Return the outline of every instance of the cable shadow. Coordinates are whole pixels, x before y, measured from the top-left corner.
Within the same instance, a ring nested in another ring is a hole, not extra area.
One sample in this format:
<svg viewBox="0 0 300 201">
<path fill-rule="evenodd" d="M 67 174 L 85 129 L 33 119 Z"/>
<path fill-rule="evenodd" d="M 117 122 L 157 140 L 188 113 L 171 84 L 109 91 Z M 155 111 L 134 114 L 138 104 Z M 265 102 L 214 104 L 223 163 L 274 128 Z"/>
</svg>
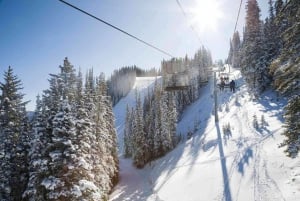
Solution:
<svg viewBox="0 0 300 201">
<path fill-rule="evenodd" d="M 229 183 L 229 178 L 227 169 L 226 164 L 226 157 L 225 157 L 223 148 L 221 132 L 220 130 L 219 123 L 217 122 L 215 123 L 217 132 L 218 139 L 218 143 L 220 158 L 222 172 L 223 176 L 223 180 L 224 188 L 223 198 L 225 198 L 225 201 L 232 201 L 232 198 Z"/>
</svg>

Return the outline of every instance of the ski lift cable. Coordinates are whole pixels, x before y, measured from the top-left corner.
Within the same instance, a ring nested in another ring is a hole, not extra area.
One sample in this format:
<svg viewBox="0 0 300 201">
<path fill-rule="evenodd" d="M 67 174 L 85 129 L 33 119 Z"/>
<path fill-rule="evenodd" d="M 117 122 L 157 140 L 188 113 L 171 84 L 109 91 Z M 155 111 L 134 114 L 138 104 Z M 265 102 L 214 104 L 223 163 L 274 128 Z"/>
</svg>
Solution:
<svg viewBox="0 0 300 201">
<path fill-rule="evenodd" d="M 63 0 L 57 0 L 59 1 L 70 7 L 74 8 L 74 9 L 79 11 L 101 22 L 111 27 L 116 30 L 121 32 L 126 35 L 127 35 L 132 38 L 154 49 L 168 56 L 173 58 L 174 56 L 171 54 L 155 46 L 150 43 L 146 42 L 146 41 L 139 38 L 116 26 L 112 25 L 112 24 L 105 21 L 83 10 Z"/>
<path fill-rule="evenodd" d="M 197 38 L 202 46 L 201 38 L 198 33 L 195 29 L 193 25 L 192 24 L 188 27 L 190 27 L 192 31 L 196 34 Z M 181 11 L 187 20 L 188 20 L 188 17 L 180 2 L 178 1 L 180 0 L 176 0 L 177 4 L 180 8 Z"/>
<path fill-rule="evenodd" d="M 234 34 L 236 30 L 239 17 L 242 4 L 243 0 L 241 0 L 240 3 L 238 11 L 238 15 L 237 16 L 235 25 L 234 29 L 234 33 L 233 31 Z"/>
</svg>

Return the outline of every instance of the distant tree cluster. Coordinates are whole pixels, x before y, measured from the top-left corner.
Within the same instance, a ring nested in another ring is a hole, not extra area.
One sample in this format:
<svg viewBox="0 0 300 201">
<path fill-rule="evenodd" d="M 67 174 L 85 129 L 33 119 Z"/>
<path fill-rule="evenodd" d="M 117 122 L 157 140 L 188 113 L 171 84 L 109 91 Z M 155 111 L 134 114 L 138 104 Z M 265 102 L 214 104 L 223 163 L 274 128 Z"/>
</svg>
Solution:
<svg viewBox="0 0 300 201">
<path fill-rule="evenodd" d="M 36 109 L 29 129 L 25 109 L 25 104 L 22 100 L 23 95 L 17 91 L 21 89 L 19 80 L 12 73 L 11 67 L 5 74 L 4 83 L 0 83 L 2 93 L 0 101 L 1 107 L 0 158 L 1 162 L 0 166 L 1 188 L 0 200 L 27 200 L 31 201 L 40 200 L 107 200 L 108 194 L 118 179 L 118 163 L 116 133 L 114 126 L 114 120 L 110 98 L 107 94 L 107 87 L 104 74 L 94 77 L 92 69 L 87 73 L 84 82 L 80 70 L 77 75 L 75 70 L 66 57 L 63 66 L 60 66 L 60 73 L 50 75 L 49 83 L 50 87 L 42 95 L 37 97 Z"/>
<path fill-rule="evenodd" d="M 151 92 L 146 96 L 143 104 L 139 94 L 136 95 L 136 108 L 127 108 L 127 112 L 124 133 L 124 152 L 125 157 L 132 157 L 134 165 L 139 168 L 141 168 L 148 162 L 162 156 L 169 151 L 174 148 L 177 143 L 176 129 L 177 117 L 176 105 L 174 97 L 170 94 L 162 90 L 161 85 L 156 82 L 153 93 Z"/>
<path fill-rule="evenodd" d="M 155 159 L 164 155 L 175 147 L 181 138 L 176 133 L 176 126 L 181 113 L 185 107 L 199 98 L 200 94 L 200 89 L 204 82 L 208 80 L 209 73 L 209 69 L 212 65 L 212 59 L 209 51 L 202 47 L 195 55 L 193 59 L 189 59 L 187 56 L 184 58 L 174 58 L 168 61 L 163 61 L 161 66 L 168 65 L 173 69 L 185 68 L 189 68 L 193 73 L 186 89 L 181 91 L 177 91 L 171 92 L 165 91 L 162 84 L 156 81 L 153 91 L 149 91 L 142 101 L 139 94 L 136 94 L 136 106 L 133 108 L 127 108 L 127 112 L 124 133 L 124 153 L 125 157 L 132 157 L 134 165 L 139 168 L 141 168 L 147 163 Z"/>
<path fill-rule="evenodd" d="M 269 15 L 264 22 L 260 20 L 260 10 L 256 0 L 248 0 L 246 8 L 247 12 L 246 17 L 246 23 L 243 35 L 243 41 L 240 43 L 238 31 L 234 34 L 230 44 L 230 48 L 228 60 L 234 67 L 240 67 L 243 75 L 252 92 L 257 95 L 266 89 L 267 87 L 272 86 L 282 94 L 291 99 L 289 105 L 293 105 L 298 100 L 300 92 L 300 58 L 299 54 L 300 50 L 300 0 L 291 0 L 283 2 L 282 0 L 276 0 L 274 4 L 273 0 L 269 0 Z M 286 106 L 287 113 L 286 117 L 296 117 L 299 112 L 299 107 L 294 107 Z M 288 140 L 284 144 L 289 145 L 297 139 L 289 134 L 287 136 Z M 295 129 L 295 126 L 291 124 L 286 118 L 286 127 L 287 131 L 291 128 Z M 290 156 L 290 150 L 300 150 L 287 148 Z M 294 108 L 293 111 L 288 108 Z M 299 129 L 298 134 L 299 137 Z"/>
<path fill-rule="evenodd" d="M 107 81 L 108 89 L 108 93 L 112 98 L 112 102 L 114 106 L 121 98 L 125 97 L 132 88 L 135 82 L 136 77 L 151 76 L 156 76 L 160 73 L 154 68 L 153 68 L 149 70 L 143 70 L 140 68 L 134 65 L 135 66 L 123 67 L 119 70 L 115 70 L 111 76 Z"/>
</svg>

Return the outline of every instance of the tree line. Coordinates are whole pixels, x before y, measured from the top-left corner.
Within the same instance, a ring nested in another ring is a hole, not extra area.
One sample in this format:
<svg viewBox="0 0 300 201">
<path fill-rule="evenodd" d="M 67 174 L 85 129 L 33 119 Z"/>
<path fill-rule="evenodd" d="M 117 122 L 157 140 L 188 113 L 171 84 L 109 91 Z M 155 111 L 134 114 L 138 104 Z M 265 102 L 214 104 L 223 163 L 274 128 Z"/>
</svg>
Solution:
<svg viewBox="0 0 300 201">
<path fill-rule="evenodd" d="M 246 7 L 246 22 L 243 34 L 243 40 L 240 39 L 240 35 L 237 31 L 230 42 L 230 46 L 229 55 L 227 61 L 235 67 L 240 67 L 246 82 L 254 94 L 257 96 L 267 88 L 272 87 L 283 95 L 289 98 L 289 102 L 286 108 L 286 119 L 284 135 L 287 137 L 281 146 L 287 146 L 286 151 L 287 155 L 295 157 L 300 149 L 300 125 L 290 120 L 299 119 L 300 109 L 300 59 L 299 55 L 300 49 L 300 0 L 289 0 L 284 2 L 280 0 L 273 1 L 269 0 L 269 15 L 264 21 L 260 20 L 260 9 L 256 0 L 248 0 Z"/>
<path fill-rule="evenodd" d="M 28 119 L 25 108 L 26 102 L 23 101 L 22 84 L 10 66 L 4 74 L 4 81 L 0 85 L 1 94 L 0 101 L 0 200 L 42 200 L 107 200 L 109 193 L 118 180 L 118 163 L 116 133 L 114 126 L 114 117 L 112 111 L 111 99 L 107 92 L 107 85 L 104 75 L 94 76 L 92 69 L 87 72 L 84 79 L 81 71 L 77 72 L 66 57 L 58 74 L 50 74 L 48 89 L 44 90 L 42 95 L 37 97 L 36 108 L 31 121 Z"/>
</svg>

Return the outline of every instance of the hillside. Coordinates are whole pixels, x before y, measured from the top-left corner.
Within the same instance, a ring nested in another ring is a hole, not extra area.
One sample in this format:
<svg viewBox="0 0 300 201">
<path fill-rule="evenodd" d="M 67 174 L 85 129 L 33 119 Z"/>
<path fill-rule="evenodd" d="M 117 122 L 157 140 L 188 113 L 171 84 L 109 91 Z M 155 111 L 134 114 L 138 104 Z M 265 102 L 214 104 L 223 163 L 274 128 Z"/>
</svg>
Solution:
<svg viewBox="0 0 300 201">
<path fill-rule="evenodd" d="M 173 201 L 192 200 L 190 201 L 224 200 L 228 201 L 235 200 L 283 200 L 296 201 L 300 196 L 300 162 L 298 158 L 294 159 L 287 158 L 283 152 L 283 148 L 277 148 L 283 139 L 282 132 L 282 117 L 285 100 L 277 99 L 274 93 L 268 91 L 262 95 L 259 100 L 255 100 L 249 95 L 248 90 L 238 70 L 236 70 L 230 75 L 230 79 L 235 79 L 239 88 L 234 94 L 228 91 L 218 92 L 218 106 L 219 122 L 215 123 L 213 108 L 213 85 L 212 81 L 202 89 L 200 98 L 186 109 L 181 120 L 178 124 L 177 133 L 182 135 L 183 139 L 178 146 L 164 157 L 153 162 L 140 170 L 134 168 L 130 159 L 125 159 L 120 155 L 120 182 L 110 196 L 111 201 L 135 200 L 139 201 L 143 200 L 152 201 L 156 200 Z M 125 117 L 126 105 L 134 105 L 134 94 L 135 88 L 142 93 L 147 93 L 147 87 L 153 86 L 155 78 L 137 79 L 133 90 L 115 106 L 114 110 L 119 140 L 120 152 L 122 151 L 122 131 Z M 257 118 L 258 127 L 254 128 L 253 124 L 254 114 Z M 230 125 L 230 132 L 224 132 L 224 127 Z M 187 133 L 193 134 L 187 138 Z M 262 117 L 265 121 L 261 125 Z"/>
</svg>

